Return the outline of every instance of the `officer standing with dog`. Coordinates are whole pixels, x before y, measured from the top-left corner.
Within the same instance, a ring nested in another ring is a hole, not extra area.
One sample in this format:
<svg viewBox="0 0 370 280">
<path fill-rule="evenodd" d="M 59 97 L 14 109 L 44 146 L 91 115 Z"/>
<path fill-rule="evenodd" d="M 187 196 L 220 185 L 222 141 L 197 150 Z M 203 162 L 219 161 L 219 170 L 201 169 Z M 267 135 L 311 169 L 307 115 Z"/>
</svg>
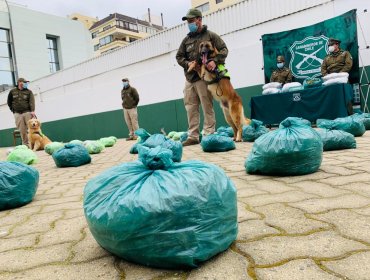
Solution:
<svg viewBox="0 0 370 280">
<path fill-rule="evenodd" d="M 340 45 L 341 41 L 337 39 L 330 38 L 328 43 L 329 47 L 329 53 L 324 59 L 321 66 L 321 72 L 322 76 L 326 76 L 327 74 L 343 72 L 348 72 L 352 69 L 353 61 L 351 54 L 347 51 L 340 49 Z"/>
<path fill-rule="evenodd" d="M 276 63 L 277 69 L 273 71 L 271 76 L 270 78 L 270 82 L 278 82 L 284 85 L 284 84 L 292 82 L 292 74 L 290 69 L 286 67 L 285 66 L 285 60 L 284 56 L 279 55 L 277 58 L 277 65 Z"/>
<path fill-rule="evenodd" d="M 22 144 L 28 146 L 29 142 L 27 134 L 27 122 L 35 116 L 35 100 L 32 91 L 28 89 L 29 81 L 23 78 L 19 78 L 17 81 L 17 87 L 11 90 L 8 95 L 7 102 L 9 109 L 13 112 L 17 129 L 20 131 L 21 138 L 22 140 Z"/>
<path fill-rule="evenodd" d="M 133 133 L 139 128 L 138 119 L 137 106 L 139 102 L 139 95 L 136 89 L 135 88 L 130 86 L 129 79 L 127 78 L 123 78 L 122 80 L 122 84 L 123 88 L 121 91 L 121 95 L 122 103 L 124 114 L 124 118 L 128 128 L 129 132 L 129 137 L 125 139 L 128 141 L 131 140 L 137 140 L 137 136 Z"/>
<path fill-rule="evenodd" d="M 203 41 L 211 41 L 214 46 L 219 52 L 217 56 L 212 60 L 208 62 L 206 66 L 209 71 L 214 71 L 218 64 L 224 64 L 228 53 L 227 46 L 220 36 L 213 32 L 208 30 L 206 25 L 202 25 L 202 13 L 196 9 L 190 9 L 186 15 L 181 20 L 187 21 L 189 32 L 182 42 L 176 55 L 177 63 L 184 69 L 185 79 L 186 77 L 184 92 L 184 102 L 187 113 L 188 125 L 188 139 L 182 142 L 183 146 L 199 144 L 199 138 L 200 112 L 199 106 L 202 106 L 204 118 L 203 131 L 204 135 L 208 135 L 214 133 L 216 124 L 215 115 L 213 107 L 213 99 L 212 94 L 208 91 L 206 82 L 201 79 L 196 71 L 200 66 L 199 44 Z M 194 70 L 188 72 L 189 67 L 193 66 L 197 64 Z"/>
</svg>

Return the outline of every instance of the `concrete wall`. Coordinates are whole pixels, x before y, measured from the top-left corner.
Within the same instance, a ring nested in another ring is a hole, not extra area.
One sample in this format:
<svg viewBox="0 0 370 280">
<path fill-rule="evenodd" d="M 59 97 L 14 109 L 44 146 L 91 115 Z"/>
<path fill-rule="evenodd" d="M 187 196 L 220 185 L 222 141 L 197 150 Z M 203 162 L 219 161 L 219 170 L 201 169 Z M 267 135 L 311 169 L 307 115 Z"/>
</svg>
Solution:
<svg viewBox="0 0 370 280">
<path fill-rule="evenodd" d="M 48 51 L 46 45 L 46 35 L 52 35 L 59 38 L 59 57 L 61 61 L 61 68 L 66 68 L 92 57 L 93 53 L 93 48 L 89 32 L 85 29 L 82 23 L 65 18 L 50 15 L 20 7 L 9 5 L 10 9 L 13 31 L 14 44 L 17 62 L 18 72 L 18 76 L 25 77 L 31 81 L 50 74 L 49 67 Z M 8 13 L 0 13 L 0 26 L 9 29 L 8 18 Z"/>
</svg>

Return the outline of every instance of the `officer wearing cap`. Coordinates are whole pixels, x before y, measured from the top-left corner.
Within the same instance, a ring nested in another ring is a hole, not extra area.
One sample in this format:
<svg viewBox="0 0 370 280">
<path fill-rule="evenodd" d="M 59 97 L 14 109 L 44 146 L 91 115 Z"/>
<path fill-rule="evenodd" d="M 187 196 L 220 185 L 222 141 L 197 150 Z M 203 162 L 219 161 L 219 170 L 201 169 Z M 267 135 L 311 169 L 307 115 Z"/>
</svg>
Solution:
<svg viewBox="0 0 370 280">
<path fill-rule="evenodd" d="M 139 94 L 135 88 L 130 86 L 129 79 L 124 77 L 122 80 L 122 85 L 123 89 L 121 91 L 121 95 L 124 118 L 128 128 L 129 132 L 129 137 L 125 140 L 136 140 L 137 136 L 133 133 L 139 128 L 138 119 L 137 106 L 139 102 Z"/>
<path fill-rule="evenodd" d="M 204 135 L 206 135 L 214 133 L 216 124 L 215 115 L 213 108 L 213 99 L 212 94 L 208 91 L 206 82 L 201 80 L 198 74 L 195 70 L 188 72 L 189 66 L 199 61 L 199 44 L 203 41 L 211 41 L 213 45 L 219 52 L 217 56 L 211 61 L 207 65 L 208 70 L 212 71 L 216 68 L 218 64 L 224 64 L 228 53 L 227 46 L 220 36 L 213 32 L 208 30 L 207 26 L 202 24 L 202 13 L 196 9 L 190 9 L 182 19 L 183 21 L 187 21 L 187 25 L 190 32 L 186 36 L 181 43 L 176 56 L 177 63 L 184 69 L 185 79 L 186 77 L 184 92 L 184 102 L 187 113 L 188 125 L 188 139 L 182 143 L 185 146 L 199 144 L 199 137 L 200 131 L 199 127 L 200 121 L 200 111 L 199 107 L 202 106 L 203 113 L 204 117 L 203 130 Z"/>
<path fill-rule="evenodd" d="M 27 123 L 31 118 L 35 116 L 35 100 L 32 91 L 28 89 L 28 85 L 29 81 L 23 78 L 19 78 L 17 81 L 17 87 L 12 89 L 8 94 L 7 103 L 11 111 L 14 115 L 16 126 L 20 133 L 22 141 L 22 144 L 27 145 L 29 144 L 27 133 Z"/>
<path fill-rule="evenodd" d="M 278 82 L 282 84 L 288 83 L 292 82 L 292 74 L 289 68 L 285 67 L 285 60 L 284 56 L 279 55 L 277 58 L 277 65 L 276 63 L 277 69 L 273 71 L 271 76 L 270 78 L 270 82 Z"/>
<path fill-rule="evenodd" d="M 347 51 L 340 49 L 340 45 L 341 41 L 337 39 L 331 38 L 330 38 L 328 43 L 329 47 L 329 53 L 324 59 L 321 66 L 321 72 L 322 76 L 333 73 L 345 72 L 349 72 L 352 68 L 353 62 L 351 54 Z"/>
</svg>

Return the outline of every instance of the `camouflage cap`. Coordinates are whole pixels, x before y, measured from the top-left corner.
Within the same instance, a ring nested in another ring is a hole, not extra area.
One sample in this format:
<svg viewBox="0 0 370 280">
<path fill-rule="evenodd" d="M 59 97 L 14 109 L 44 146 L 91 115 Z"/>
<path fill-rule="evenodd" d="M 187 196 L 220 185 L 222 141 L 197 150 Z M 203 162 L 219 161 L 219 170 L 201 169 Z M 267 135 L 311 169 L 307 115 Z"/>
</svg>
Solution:
<svg viewBox="0 0 370 280">
<path fill-rule="evenodd" d="M 19 83 L 20 82 L 24 82 L 22 83 L 29 82 L 29 81 L 24 78 L 18 78 L 17 82 Z"/>
<path fill-rule="evenodd" d="M 129 79 L 127 78 L 123 78 L 122 81 L 126 81 L 129 82 Z"/>
<path fill-rule="evenodd" d="M 183 21 L 194 18 L 201 17 L 202 17 L 202 12 L 197 9 L 191 9 L 187 12 L 186 16 L 182 17 L 182 19 Z"/>
<path fill-rule="evenodd" d="M 339 40 L 334 38 L 330 38 L 328 42 L 328 45 L 331 46 L 335 44 L 339 44 L 338 45 L 342 42 Z"/>
<path fill-rule="evenodd" d="M 278 56 L 277 57 L 277 62 L 285 62 L 285 60 L 284 56 L 280 55 Z"/>
</svg>

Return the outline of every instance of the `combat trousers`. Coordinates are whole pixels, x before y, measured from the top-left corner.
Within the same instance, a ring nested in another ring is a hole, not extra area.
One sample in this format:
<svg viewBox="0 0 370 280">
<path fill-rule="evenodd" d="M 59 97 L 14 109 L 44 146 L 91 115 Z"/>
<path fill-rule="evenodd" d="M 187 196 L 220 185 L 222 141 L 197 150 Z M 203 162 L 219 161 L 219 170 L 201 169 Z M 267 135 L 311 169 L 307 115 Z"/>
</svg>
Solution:
<svg viewBox="0 0 370 280">
<path fill-rule="evenodd" d="M 137 107 L 130 109 L 123 109 L 124 113 L 124 118 L 128 128 L 129 132 L 129 136 L 133 137 L 134 136 L 134 132 L 139 128 L 138 120 Z"/>
<path fill-rule="evenodd" d="M 24 113 L 14 113 L 15 123 L 17 128 L 20 132 L 21 137 L 23 146 L 24 145 L 27 145 L 28 147 L 29 140 L 28 142 L 28 137 L 27 132 L 28 134 L 28 128 L 27 123 L 32 117 L 32 116 L 31 112 L 26 112 Z"/>
<path fill-rule="evenodd" d="M 199 129 L 200 123 L 200 104 L 202 107 L 204 119 L 203 128 L 203 134 L 208 135 L 214 133 L 216 124 L 215 115 L 213 107 L 213 98 L 211 93 L 207 90 L 207 84 L 202 80 L 192 83 L 185 81 L 184 100 L 185 108 L 187 112 L 188 126 L 188 137 L 194 139 L 199 139 L 199 135 L 200 131 Z"/>
</svg>

